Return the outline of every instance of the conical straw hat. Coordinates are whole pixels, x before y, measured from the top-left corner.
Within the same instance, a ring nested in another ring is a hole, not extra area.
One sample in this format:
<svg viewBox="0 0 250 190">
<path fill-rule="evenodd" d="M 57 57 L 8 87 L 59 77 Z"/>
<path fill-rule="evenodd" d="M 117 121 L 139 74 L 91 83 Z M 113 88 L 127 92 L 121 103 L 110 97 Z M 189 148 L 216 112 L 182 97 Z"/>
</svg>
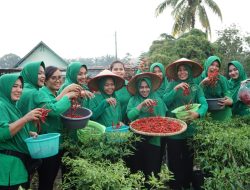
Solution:
<svg viewBox="0 0 250 190">
<path fill-rule="evenodd" d="M 160 86 L 161 85 L 161 81 L 162 79 L 157 75 L 153 73 L 149 72 L 143 72 L 145 73 L 141 73 L 137 75 L 136 74 L 133 78 L 132 77 L 128 83 L 127 88 L 129 92 L 133 95 L 135 95 L 137 86 L 136 85 L 137 81 L 142 78 L 149 78 L 152 83 L 152 91 L 153 91 L 157 90 Z"/>
<path fill-rule="evenodd" d="M 182 64 L 186 64 L 189 65 L 192 70 L 193 76 L 194 78 L 199 76 L 201 73 L 203 69 L 201 65 L 202 64 L 200 64 L 196 62 L 185 58 L 182 58 L 170 64 L 166 67 L 166 74 L 169 79 L 173 79 L 176 80 L 178 79 L 177 72 L 177 67 Z"/>
<path fill-rule="evenodd" d="M 125 82 L 125 80 L 119 76 L 113 73 L 109 70 L 106 69 L 102 71 L 93 78 L 88 82 L 88 86 L 91 91 L 99 91 L 99 87 L 98 84 L 100 79 L 104 77 L 110 77 L 114 79 L 115 83 L 115 90 L 117 90 L 123 87 Z"/>
</svg>

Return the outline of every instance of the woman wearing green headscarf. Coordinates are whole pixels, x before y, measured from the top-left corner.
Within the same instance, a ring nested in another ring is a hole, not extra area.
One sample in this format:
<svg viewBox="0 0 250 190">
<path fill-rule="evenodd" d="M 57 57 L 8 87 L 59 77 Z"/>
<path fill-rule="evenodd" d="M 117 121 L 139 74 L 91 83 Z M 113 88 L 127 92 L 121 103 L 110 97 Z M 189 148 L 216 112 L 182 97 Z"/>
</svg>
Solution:
<svg viewBox="0 0 250 190">
<path fill-rule="evenodd" d="M 66 76 L 65 81 L 60 88 L 58 92 L 60 94 L 64 88 L 72 84 L 77 84 L 81 86 L 82 87 L 81 92 L 81 97 L 85 99 L 79 99 L 77 100 L 79 104 L 83 107 L 89 108 L 89 99 L 94 97 L 94 94 L 89 91 L 87 84 L 87 70 L 88 72 L 87 66 L 79 62 L 73 62 L 69 64 L 66 71 Z"/>
<path fill-rule="evenodd" d="M 156 62 L 157 63 L 153 63 L 150 67 L 150 72 L 152 72 L 158 75 L 162 79 L 161 84 L 161 85 L 157 90 L 156 92 L 158 96 L 162 98 L 164 94 L 168 84 L 168 82 L 163 64 Z"/>
<path fill-rule="evenodd" d="M 165 102 L 169 109 L 171 111 L 178 107 L 189 104 L 196 103 L 201 104 L 198 110 L 194 112 L 189 110 L 189 114 L 186 119 L 188 126 L 186 131 L 178 135 L 168 137 L 167 142 L 167 149 L 169 168 L 174 174 L 174 179 L 170 183 L 170 187 L 174 189 L 190 188 L 191 180 L 192 182 L 193 166 L 193 150 L 188 141 L 195 134 L 195 130 L 196 126 L 190 121 L 197 119 L 201 117 L 204 117 L 207 111 L 208 107 L 204 94 L 200 86 L 194 83 L 193 78 L 198 76 L 202 72 L 202 68 L 200 64 L 186 58 L 182 58 L 170 64 L 166 68 L 166 73 L 169 78 L 175 80 L 169 83 L 166 93 L 163 97 L 164 102 Z M 176 117 L 172 113 L 168 113 L 168 117 Z"/>
<path fill-rule="evenodd" d="M 120 89 L 115 92 L 116 95 L 121 105 L 122 113 L 122 121 L 124 124 L 128 124 L 128 121 L 126 111 L 128 102 L 131 96 L 127 89 L 127 87 L 128 81 L 126 80 L 125 79 L 125 67 L 123 62 L 119 61 L 113 61 L 110 67 L 111 72 L 112 72 L 117 75 L 124 79 L 125 81 L 124 86 Z"/>
<path fill-rule="evenodd" d="M 23 115 L 35 108 L 45 108 L 50 110 L 47 117 L 57 117 L 70 107 L 71 103 L 70 96 L 63 96 L 63 94 L 71 90 L 70 89 L 74 90 L 78 85 L 71 86 L 62 91 L 61 94 L 54 99 L 48 95 L 49 91 L 45 92 L 46 89 L 41 90 L 40 88 L 44 86 L 45 80 L 45 66 L 43 62 L 35 62 L 29 63 L 22 69 L 21 75 L 24 80 L 24 86 L 23 93 L 21 97 L 17 103 L 17 107 L 22 111 Z M 59 132 L 59 130 L 56 123 L 51 123 L 42 125 L 42 130 L 34 121 L 29 123 L 30 130 L 44 133 L 53 132 Z M 39 180 L 42 178 L 46 178 L 51 176 L 44 172 L 43 173 L 39 172 Z M 39 183 L 39 189 L 46 184 L 44 182 L 45 181 L 49 183 L 52 181 L 44 179 L 43 183 Z M 43 159 L 44 163 L 46 163 L 48 159 Z M 44 168 L 42 164 L 41 169 Z M 59 97 L 61 99 L 55 99 Z M 80 91 L 77 92 L 80 94 Z M 48 121 L 51 122 L 51 120 Z M 48 128 L 49 125 L 49 130 Z"/>
<path fill-rule="evenodd" d="M 95 94 L 95 97 L 90 100 L 89 107 L 92 111 L 93 113 L 91 119 L 107 127 L 112 126 L 120 125 L 122 118 L 121 107 L 120 103 L 115 94 L 115 91 L 121 88 L 124 84 L 124 79 L 112 73 L 112 72 L 108 70 L 104 70 L 101 72 L 95 77 L 89 81 L 88 85 L 91 91 L 98 91 L 101 93 Z"/>
<path fill-rule="evenodd" d="M 4 189 L 17 190 L 20 185 L 28 182 L 28 173 L 26 167 L 32 164 L 29 154 L 27 146 L 24 140 L 32 135 L 38 135 L 34 133 L 30 134 L 28 126 L 26 125 L 28 122 L 38 120 L 41 115 L 41 109 L 35 109 L 31 111 L 24 116 L 22 114 L 16 107 L 16 102 L 20 97 L 22 93 L 23 83 L 23 78 L 15 74 L 6 74 L 0 77 L 0 107 L 1 111 L 0 124 L 0 183 L 0 189 Z"/>
<path fill-rule="evenodd" d="M 228 63 L 228 76 L 230 77 L 229 82 L 229 89 L 231 93 L 233 100 L 233 104 L 232 111 L 233 115 L 241 115 L 241 116 L 250 114 L 250 110 L 249 106 L 248 106 L 238 99 L 238 93 L 242 83 L 243 82 L 247 79 L 247 76 L 245 71 L 242 65 L 239 61 L 230 61 L 232 62 Z"/>
<path fill-rule="evenodd" d="M 224 108 L 220 110 L 209 110 L 209 112 L 214 120 L 218 120 L 221 121 L 226 120 L 231 118 L 232 114 L 231 106 L 233 102 L 232 99 L 231 94 L 228 87 L 228 82 L 226 78 L 222 75 L 218 74 L 216 81 L 214 81 L 214 77 L 210 78 L 209 75 L 209 71 L 213 72 L 216 70 L 220 71 L 219 70 L 221 66 L 221 61 L 219 57 L 215 56 L 211 56 L 206 60 L 205 65 L 205 69 L 202 73 L 201 75 L 196 81 L 202 88 L 207 99 L 214 98 L 225 98 L 222 100 L 220 100 L 218 104 Z"/>
<path fill-rule="evenodd" d="M 153 116 L 165 116 L 167 109 L 164 103 L 160 97 L 154 93 L 158 89 L 160 85 L 161 78 L 155 74 L 149 72 L 145 72 L 135 76 L 129 81 L 128 86 L 128 90 L 133 96 L 130 98 L 127 109 L 128 119 L 131 121 L 142 118 Z M 152 171 L 156 176 L 160 172 L 161 162 L 162 160 L 160 152 L 161 150 L 160 145 L 160 137 L 150 137 L 144 139 L 141 143 L 136 144 L 136 149 L 131 168 L 132 172 L 140 170 L 144 173 L 147 179 Z"/>
</svg>

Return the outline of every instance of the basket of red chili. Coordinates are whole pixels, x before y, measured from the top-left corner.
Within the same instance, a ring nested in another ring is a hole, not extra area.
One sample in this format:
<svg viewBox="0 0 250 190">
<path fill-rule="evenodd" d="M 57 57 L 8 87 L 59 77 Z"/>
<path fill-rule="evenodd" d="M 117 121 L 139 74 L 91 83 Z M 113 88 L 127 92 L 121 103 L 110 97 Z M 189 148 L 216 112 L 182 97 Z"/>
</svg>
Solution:
<svg viewBox="0 0 250 190">
<path fill-rule="evenodd" d="M 187 125 L 185 122 L 178 119 L 167 117 L 148 117 L 144 118 L 138 119 L 130 123 L 130 129 L 134 132 L 142 135 L 151 136 L 171 136 L 179 134 L 183 132 L 187 129 Z"/>
<path fill-rule="evenodd" d="M 61 115 L 61 119 L 64 126 L 64 127 L 73 129 L 77 129 L 84 128 L 87 124 L 89 120 L 92 115 L 92 111 L 86 108 L 80 107 L 76 109 L 73 109 L 71 108 L 62 114 Z"/>
</svg>

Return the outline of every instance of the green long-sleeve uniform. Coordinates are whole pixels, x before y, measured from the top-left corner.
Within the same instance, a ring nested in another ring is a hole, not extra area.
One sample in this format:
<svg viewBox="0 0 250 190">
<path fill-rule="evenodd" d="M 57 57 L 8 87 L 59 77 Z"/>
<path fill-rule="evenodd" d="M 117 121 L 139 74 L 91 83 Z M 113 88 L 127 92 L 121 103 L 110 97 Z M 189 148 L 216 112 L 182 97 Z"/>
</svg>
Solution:
<svg viewBox="0 0 250 190">
<path fill-rule="evenodd" d="M 228 82 L 226 78 L 222 75 L 219 74 L 217 84 L 216 82 L 215 86 L 200 85 L 202 88 L 204 92 L 206 98 L 223 98 L 226 96 L 231 99 L 231 94 L 228 87 Z M 215 120 L 223 121 L 224 120 L 230 119 L 232 115 L 232 112 L 231 107 L 227 106 L 225 106 L 225 108 L 221 110 L 209 111 L 211 113 L 211 117 Z M 200 76 L 196 79 L 196 83 L 200 84 L 200 82 L 208 76 L 208 70 L 214 61 L 218 61 L 218 62 L 220 66 L 221 62 L 220 59 L 216 56 L 211 56 L 206 60 L 205 65 L 205 69 Z"/>
<path fill-rule="evenodd" d="M 166 72 L 164 68 L 163 64 L 156 62 L 158 63 L 153 63 L 150 67 L 150 72 L 153 72 L 155 67 L 159 67 L 162 73 L 162 79 L 161 86 L 156 90 L 156 94 L 160 97 L 162 98 L 164 94 L 168 84 L 168 81 L 166 76 Z"/>
<path fill-rule="evenodd" d="M 131 121 L 133 121 L 137 119 L 142 118 L 153 116 L 161 116 L 165 117 L 165 116 L 167 109 L 166 105 L 164 103 L 160 97 L 153 92 L 150 92 L 148 97 L 145 98 L 140 95 L 138 90 L 142 80 L 145 80 L 151 89 L 152 89 L 152 84 L 150 80 L 146 78 L 143 78 L 137 82 L 137 91 L 135 95 L 130 98 L 127 109 L 128 119 Z M 153 113 L 149 113 L 148 109 L 144 107 L 140 110 L 136 109 L 138 108 L 136 107 L 146 99 L 152 99 L 157 101 L 157 105 L 155 106 L 154 107 L 154 111 Z M 149 143 L 156 146 L 160 146 L 160 137 L 152 137 L 149 141 Z"/>
<path fill-rule="evenodd" d="M 168 87 L 167 87 L 165 95 L 164 94 L 163 99 L 170 111 L 166 114 L 170 117 L 175 117 L 175 116 L 171 111 L 178 107 L 182 106 L 189 103 L 197 103 L 201 104 L 197 112 L 198 113 L 200 117 L 204 117 L 207 111 L 208 107 L 204 94 L 200 86 L 192 82 L 192 80 L 184 81 L 178 80 L 180 81 L 174 81 L 169 83 Z M 190 137 L 194 135 L 196 130 L 195 127 L 196 127 L 193 123 L 189 123 L 187 129 L 184 133 L 170 137 L 168 138 L 177 139 L 184 139 Z M 183 95 L 183 90 L 179 88 L 176 92 L 173 88 L 182 82 L 187 82 L 190 86 L 190 94 L 186 96 Z"/>
<path fill-rule="evenodd" d="M 54 104 L 54 108 L 53 112 L 46 117 L 46 122 L 44 123 L 42 123 L 42 129 L 41 133 L 43 134 L 50 133 L 62 133 L 62 130 L 63 126 L 61 120 L 60 114 L 61 114 L 70 108 L 71 104 L 70 100 L 67 96 L 63 96 L 59 101 L 57 101 L 55 95 L 45 86 L 39 90 L 48 100 Z M 60 136 L 60 140 L 62 141 L 62 136 Z"/>
<path fill-rule="evenodd" d="M 120 103 L 121 106 L 122 120 L 124 123 L 124 119 L 126 118 L 126 113 L 128 102 L 131 96 L 132 95 L 128 92 L 127 87 L 128 81 L 125 80 L 125 85 L 120 89 L 115 92 L 115 94 L 117 98 Z"/>
<path fill-rule="evenodd" d="M 17 109 L 15 105 L 16 103 L 12 101 L 10 96 L 12 88 L 15 82 L 18 78 L 18 76 L 13 74 L 7 74 L 0 77 L 0 107 L 1 111 L 0 124 L 0 150 L 8 150 L 17 151 L 22 153 L 29 154 L 26 143 L 25 144 L 24 140 L 29 137 L 29 132 L 27 124 L 18 132 L 12 137 L 9 128 L 9 124 L 16 121 L 22 117 L 22 113 Z M 0 153 L 0 186 L 16 185 L 19 184 L 24 183 L 28 181 L 28 175 L 25 167 L 20 159 L 16 157 L 3 154 Z"/>
<path fill-rule="evenodd" d="M 111 95 L 106 94 L 104 91 L 104 85 L 108 77 L 104 77 L 100 79 L 99 80 L 98 86 L 100 93 L 95 94 L 95 97 L 89 101 L 89 108 L 91 109 L 93 113 L 91 119 L 107 127 L 114 125 L 115 125 L 119 122 L 122 121 L 122 117 L 121 106 L 119 101 L 115 94 L 115 92 Z M 116 105 L 114 106 L 112 106 L 108 103 L 107 103 L 106 99 L 112 97 L 116 99 Z"/>
<path fill-rule="evenodd" d="M 236 79 L 229 79 L 228 84 L 229 82 L 229 89 L 232 96 L 233 101 L 233 105 L 232 110 L 233 115 L 239 115 L 241 116 L 248 115 L 250 114 L 250 110 L 249 106 L 248 106 L 242 102 L 243 101 L 238 100 L 238 93 L 241 85 L 241 81 L 242 81 L 248 78 L 247 77 L 246 73 L 241 63 L 237 61 L 232 61 L 228 64 L 228 68 L 230 64 L 234 65 L 237 69 L 239 73 L 239 77 Z"/>
<path fill-rule="evenodd" d="M 48 115 L 51 116 L 55 116 L 55 115 L 59 116 L 65 109 L 69 108 L 69 101 L 66 97 L 61 99 L 61 100 L 56 102 L 50 98 L 47 94 L 42 91 L 39 90 L 38 81 L 38 75 L 39 67 L 41 66 L 45 67 L 43 62 L 34 62 L 26 65 L 23 69 L 21 73 L 22 78 L 23 76 L 24 82 L 24 86 L 22 95 L 20 99 L 17 103 L 17 106 L 22 113 L 24 115 L 33 109 L 45 106 L 46 109 L 50 109 L 51 110 Z M 33 122 L 29 122 L 30 129 L 33 131 L 37 131 L 37 128 L 35 123 Z M 48 128 L 44 126 L 43 131 L 44 132 L 49 130 L 50 132 L 50 129 L 45 129 Z M 66 105 L 64 106 L 61 105 Z"/>
</svg>

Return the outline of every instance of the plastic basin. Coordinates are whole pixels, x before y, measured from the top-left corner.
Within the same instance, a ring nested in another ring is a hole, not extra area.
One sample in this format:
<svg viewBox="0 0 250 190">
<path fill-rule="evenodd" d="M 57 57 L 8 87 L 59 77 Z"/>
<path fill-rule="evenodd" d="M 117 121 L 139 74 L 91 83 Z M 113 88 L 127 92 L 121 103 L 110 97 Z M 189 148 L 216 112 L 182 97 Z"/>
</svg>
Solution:
<svg viewBox="0 0 250 190">
<path fill-rule="evenodd" d="M 83 108 L 79 107 L 74 111 L 73 112 L 71 108 L 62 114 L 61 115 L 61 119 L 64 127 L 73 129 L 77 129 L 84 128 L 87 124 L 89 120 L 89 119 L 92 115 L 92 111 L 86 108 Z M 68 116 L 70 115 L 74 115 L 83 116 L 79 118 L 73 118 Z"/>
<path fill-rule="evenodd" d="M 55 155 L 58 154 L 59 148 L 59 141 L 60 133 L 47 133 L 49 134 L 44 134 L 40 135 L 36 138 L 31 137 L 26 139 L 25 140 L 26 143 L 30 154 L 32 158 L 36 159 L 50 157 Z"/>
<path fill-rule="evenodd" d="M 224 98 L 209 98 L 211 99 L 206 99 L 206 100 L 208 104 L 208 110 L 213 111 L 217 110 L 221 110 L 224 109 L 225 106 L 222 106 L 218 104 L 220 100 L 224 100 Z"/>
<path fill-rule="evenodd" d="M 185 105 L 178 107 L 171 112 L 174 113 L 175 113 L 176 117 L 177 118 L 182 120 L 186 120 L 184 119 L 190 114 L 187 112 L 191 111 L 194 112 L 198 110 L 201 104 L 194 103 L 196 104 L 191 104 L 189 109 L 187 110 L 186 111 L 186 107 Z"/>
<path fill-rule="evenodd" d="M 120 128 L 116 128 L 112 126 L 108 126 L 110 127 L 107 127 L 105 131 L 107 135 L 107 140 L 110 142 L 125 142 L 126 140 L 123 135 L 124 134 L 126 134 L 129 130 L 129 126 L 121 126 Z"/>
<path fill-rule="evenodd" d="M 85 128 L 77 130 L 77 134 L 79 141 L 84 142 L 87 138 L 88 140 L 88 137 L 92 138 L 96 138 L 100 137 L 104 132 L 105 134 L 105 129 L 107 128 L 103 125 L 97 122 L 89 120 Z"/>
</svg>

